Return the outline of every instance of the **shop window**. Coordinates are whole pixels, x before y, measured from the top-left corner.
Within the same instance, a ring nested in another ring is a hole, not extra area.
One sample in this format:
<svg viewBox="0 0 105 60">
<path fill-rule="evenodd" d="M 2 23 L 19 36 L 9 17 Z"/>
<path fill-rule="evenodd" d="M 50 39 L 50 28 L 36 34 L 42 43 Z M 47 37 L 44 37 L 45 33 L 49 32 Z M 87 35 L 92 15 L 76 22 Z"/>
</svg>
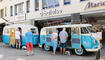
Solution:
<svg viewBox="0 0 105 60">
<path fill-rule="evenodd" d="M 35 11 L 38 11 L 39 9 L 39 0 L 35 0 Z"/>
<path fill-rule="evenodd" d="M 10 16 L 13 16 L 13 6 L 10 6 Z"/>
<path fill-rule="evenodd" d="M 80 0 L 81 2 L 84 1 L 88 1 L 86 0 Z"/>
<path fill-rule="evenodd" d="M 71 0 L 64 0 L 64 5 L 66 5 L 70 4 Z"/>
<path fill-rule="evenodd" d="M 59 6 L 59 0 L 42 0 L 42 5 L 43 9 L 45 9 L 57 7 Z"/>
<path fill-rule="evenodd" d="M 26 4 L 27 4 L 26 9 L 27 7 L 27 13 L 31 12 L 30 11 L 30 1 L 28 0 Z"/>
<path fill-rule="evenodd" d="M 4 17 L 4 9 L 1 9 L 0 12 L 0 16 L 1 18 Z"/>
<path fill-rule="evenodd" d="M 15 5 L 15 15 L 18 15 L 23 14 L 23 3 L 22 3 Z"/>
</svg>

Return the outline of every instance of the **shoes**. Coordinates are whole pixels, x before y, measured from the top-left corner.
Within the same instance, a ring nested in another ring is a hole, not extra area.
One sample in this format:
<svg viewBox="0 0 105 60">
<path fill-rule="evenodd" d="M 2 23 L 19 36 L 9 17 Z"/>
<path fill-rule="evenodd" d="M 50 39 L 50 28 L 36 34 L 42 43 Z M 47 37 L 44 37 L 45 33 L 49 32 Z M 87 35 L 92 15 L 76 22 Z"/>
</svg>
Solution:
<svg viewBox="0 0 105 60">
<path fill-rule="evenodd" d="M 31 56 L 35 55 L 33 54 L 32 52 Z"/>
<path fill-rule="evenodd" d="M 31 54 L 32 57 L 34 54 Z M 29 54 L 26 55 L 29 56 Z"/>
<path fill-rule="evenodd" d="M 29 56 L 29 54 L 26 55 Z"/>
</svg>

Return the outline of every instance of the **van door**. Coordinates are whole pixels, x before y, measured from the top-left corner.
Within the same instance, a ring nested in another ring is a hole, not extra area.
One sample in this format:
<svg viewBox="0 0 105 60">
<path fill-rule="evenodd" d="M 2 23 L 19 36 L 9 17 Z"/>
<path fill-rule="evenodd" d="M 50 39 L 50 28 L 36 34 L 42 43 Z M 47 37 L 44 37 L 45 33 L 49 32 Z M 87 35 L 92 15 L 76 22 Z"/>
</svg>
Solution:
<svg viewBox="0 0 105 60">
<path fill-rule="evenodd" d="M 46 32 L 46 43 L 47 45 L 51 45 L 51 39 L 52 29 L 47 29 Z"/>
<path fill-rule="evenodd" d="M 38 33 L 37 28 L 31 28 L 31 30 L 33 34 L 33 40 L 32 38 L 33 42 L 33 45 L 37 45 L 38 43 Z"/>
<path fill-rule="evenodd" d="M 44 49 L 48 51 L 49 49 L 50 51 L 50 46 L 52 45 L 51 42 L 51 38 L 52 30 L 50 29 L 46 29 L 46 34 L 45 38 L 46 36 L 45 40 Z"/>
<path fill-rule="evenodd" d="M 15 44 L 15 28 L 11 28 L 10 31 L 10 43 L 12 46 L 12 48 Z"/>
<path fill-rule="evenodd" d="M 80 27 L 72 27 L 71 30 L 71 38 L 72 48 L 81 48 L 81 38 Z"/>
</svg>

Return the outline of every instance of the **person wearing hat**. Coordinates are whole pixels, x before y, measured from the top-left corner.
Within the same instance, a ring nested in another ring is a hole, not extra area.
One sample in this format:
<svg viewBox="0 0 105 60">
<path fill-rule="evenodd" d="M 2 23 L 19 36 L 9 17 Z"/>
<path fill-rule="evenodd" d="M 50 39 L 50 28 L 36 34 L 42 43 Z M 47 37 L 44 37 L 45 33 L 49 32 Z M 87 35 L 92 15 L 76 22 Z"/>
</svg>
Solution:
<svg viewBox="0 0 105 60">
<path fill-rule="evenodd" d="M 51 34 L 51 38 L 53 47 L 53 53 L 55 56 L 57 46 L 58 44 L 58 40 L 57 42 L 58 38 L 58 31 L 56 30 L 52 32 L 54 33 Z"/>
</svg>

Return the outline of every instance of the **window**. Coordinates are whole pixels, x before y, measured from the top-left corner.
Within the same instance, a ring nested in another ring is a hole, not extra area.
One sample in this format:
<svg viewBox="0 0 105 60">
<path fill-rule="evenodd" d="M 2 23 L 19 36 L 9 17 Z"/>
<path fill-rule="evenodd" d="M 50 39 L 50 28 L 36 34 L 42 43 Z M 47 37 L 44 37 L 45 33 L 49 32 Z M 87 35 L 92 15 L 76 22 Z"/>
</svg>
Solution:
<svg viewBox="0 0 105 60">
<path fill-rule="evenodd" d="M 43 9 L 44 9 L 57 7 L 59 6 L 59 0 L 42 0 L 42 3 L 43 7 L 42 5 Z"/>
<path fill-rule="evenodd" d="M 31 28 L 31 32 L 35 34 L 37 33 L 35 28 Z"/>
<path fill-rule="evenodd" d="M 79 0 L 82 1 L 87 1 L 85 0 Z"/>
<path fill-rule="evenodd" d="M 3 0 L 0 0 L 1 3 Z"/>
<path fill-rule="evenodd" d="M 82 27 L 81 30 L 81 34 L 88 34 L 89 32 L 86 27 Z"/>
<path fill-rule="evenodd" d="M 70 4 L 71 0 L 64 0 L 64 5 Z"/>
<path fill-rule="evenodd" d="M 30 1 L 27 1 L 27 13 L 31 12 L 30 11 Z"/>
<path fill-rule="evenodd" d="M 18 15 L 23 14 L 23 3 L 22 3 L 15 5 L 15 15 Z"/>
<path fill-rule="evenodd" d="M 95 29 L 90 26 L 86 28 L 90 31 L 88 32 L 95 33 L 97 32 L 95 30 L 97 29 Z"/>
<path fill-rule="evenodd" d="M 4 10 L 2 8 L 0 11 L 0 16 L 1 18 L 4 17 Z"/>
<path fill-rule="evenodd" d="M 50 35 L 57 29 L 53 28 L 50 28 L 46 30 L 46 34 L 49 35 L 50 33 Z"/>
<path fill-rule="evenodd" d="M 39 9 L 39 0 L 35 0 L 35 11 L 38 11 Z"/>
<path fill-rule="evenodd" d="M 6 28 L 4 31 L 4 33 L 10 33 L 9 28 Z"/>
<path fill-rule="evenodd" d="M 7 15 L 7 7 L 5 7 L 5 18 Z"/>
<path fill-rule="evenodd" d="M 13 16 L 13 6 L 10 6 L 10 16 Z"/>
</svg>

